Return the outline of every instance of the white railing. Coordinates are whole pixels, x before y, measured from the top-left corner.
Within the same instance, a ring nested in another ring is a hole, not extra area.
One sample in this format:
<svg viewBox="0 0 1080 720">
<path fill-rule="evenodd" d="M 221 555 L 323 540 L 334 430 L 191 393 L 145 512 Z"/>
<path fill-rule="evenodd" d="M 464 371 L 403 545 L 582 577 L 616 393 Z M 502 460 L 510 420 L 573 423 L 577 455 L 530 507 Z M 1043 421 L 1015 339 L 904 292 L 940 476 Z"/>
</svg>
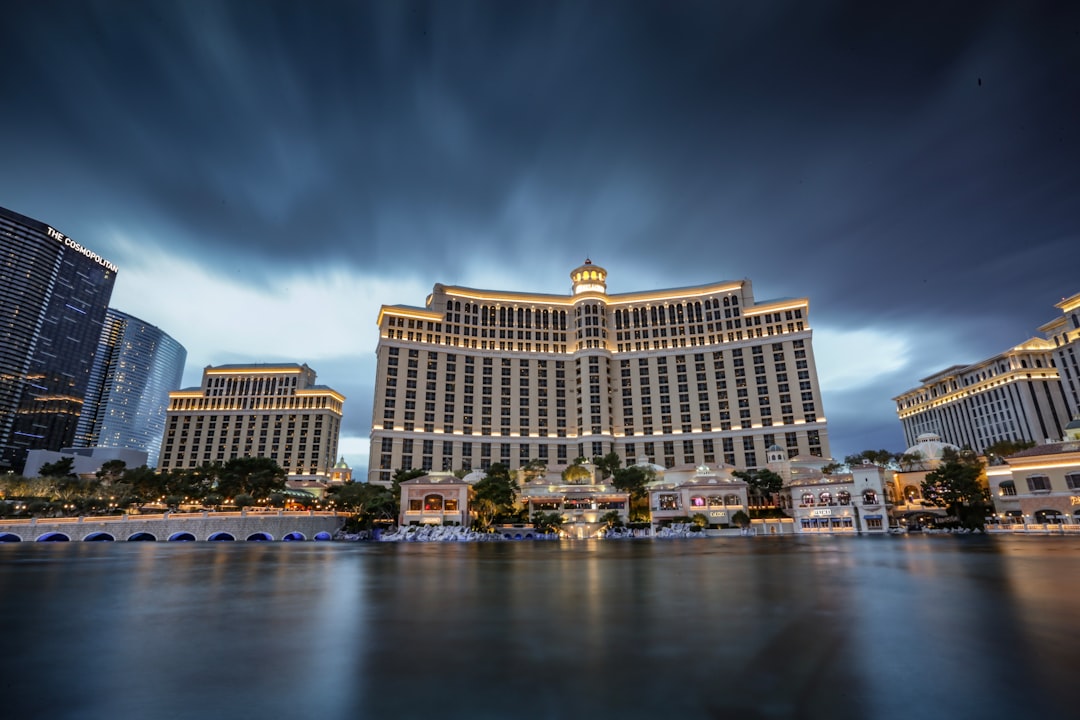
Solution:
<svg viewBox="0 0 1080 720">
<path fill-rule="evenodd" d="M 170 520 L 175 519 L 182 520 L 212 518 L 229 518 L 318 517 L 336 517 L 340 514 L 335 511 L 264 511 L 250 512 L 242 511 L 207 511 L 191 513 L 171 513 L 128 515 L 116 515 L 10 519 L 0 520 L 0 526 L 15 526 L 43 524 L 66 524 L 132 522 Z"/>
</svg>

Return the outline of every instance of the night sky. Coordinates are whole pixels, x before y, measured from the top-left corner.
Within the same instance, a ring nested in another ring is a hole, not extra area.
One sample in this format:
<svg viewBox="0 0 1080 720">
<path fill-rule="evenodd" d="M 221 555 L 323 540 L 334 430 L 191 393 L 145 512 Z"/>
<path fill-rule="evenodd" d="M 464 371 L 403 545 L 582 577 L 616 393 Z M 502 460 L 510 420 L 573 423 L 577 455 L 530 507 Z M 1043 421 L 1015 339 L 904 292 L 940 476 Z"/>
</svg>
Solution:
<svg viewBox="0 0 1080 720">
<path fill-rule="evenodd" d="M 617 293 L 751 278 L 756 298 L 807 296 L 834 457 L 870 448 L 905 449 L 891 398 L 948 365 L 979 361 L 1028 339 L 1058 312 L 1053 303 L 1080 291 L 1080 8 L 1076 2 L 881 3 L 873 2 L 397 2 L 62 2 L 5 2 L 0 29 L 0 205 L 45 222 L 121 266 L 112 305 L 164 329 L 190 351 L 184 385 L 198 385 L 204 365 L 234 362 L 307 361 L 323 382 L 348 395 L 341 450 L 360 476 L 366 464 L 379 304 L 421 305 L 435 283 L 568 294 L 569 271 L 589 257 L 609 271 L 608 291 Z"/>
</svg>

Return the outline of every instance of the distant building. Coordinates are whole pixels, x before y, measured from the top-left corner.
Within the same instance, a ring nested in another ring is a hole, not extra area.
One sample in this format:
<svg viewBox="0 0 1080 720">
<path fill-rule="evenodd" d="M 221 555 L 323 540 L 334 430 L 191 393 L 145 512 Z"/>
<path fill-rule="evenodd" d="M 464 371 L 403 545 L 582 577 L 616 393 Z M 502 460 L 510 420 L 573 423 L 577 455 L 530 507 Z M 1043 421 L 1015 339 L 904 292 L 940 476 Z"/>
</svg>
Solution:
<svg viewBox="0 0 1080 720">
<path fill-rule="evenodd" d="M 947 450 L 959 453 L 961 449 L 953 444 L 943 441 L 941 437 L 933 433 L 924 433 L 917 438 L 914 444 L 903 453 L 905 460 L 900 463 L 899 470 L 893 473 L 891 482 L 885 490 L 893 506 L 892 513 L 898 524 L 916 526 L 939 517 L 947 516 L 947 509 L 938 507 L 923 498 L 922 485 L 929 473 L 937 469 L 942 463 Z"/>
<path fill-rule="evenodd" d="M 400 525 L 442 525 L 467 527 L 470 523 L 468 496 L 471 484 L 465 480 L 459 479 L 448 471 L 430 474 L 400 482 L 400 512 L 398 520 Z"/>
<path fill-rule="evenodd" d="M 658 477 L 647 485 L 652 530 L 674 521 L 685 521 L 699 514 L 706 518 L 707 527 L 716 528 L 734 527 L 733 516 L 740 511 L 746 513 L 749 509 L 747 483 L 733 476 L 731 466 L 712 467 L 703 465 L 678 467 L 659 471 L 654 467 L 650 468 Z"/>
<path fill-rule="evenodd" d="M 342 484 L 353 482 L 353 475 L 352 470 L 343 457 L 341 457 L 331 470 L 329 478 L 330 482 Z"/>
<path fill-rule="evenodd" d="M 948 443 L 981 453 L 989 446 L 1001 440 L 1043 442 L 1060 438 L 1069 418 L 1066 400 L 1054 361 L 1054 343 L 1043 339 L 1033 338 L 1000 354 L 972 365 L 956 365 L 921 380 L 922 385 L 895 398 L 897 414 L 903 426 L 906 442 L 913 446 L 919 436 L 928 433 L 938 435 Z"/>
<path fill-rule="evenodd" d="M 794 482 L 790 487 L 795 528 L 797 533 L 856 533 L 871 534 L 888 532 L 890 524 L 889 507 L 886 489 L 892 477 L 892 470 L 868 463 L 851 467 L 848 472 L 821 476 L 817 478 L 805 477 Z"/>
<path fill-rule="evenodd" d="M 183 346 L 159 328 L 113 308 L 109 308 L 100 338 L 83 409 L 77 428 L 75 447 L 125 448 L 143 451 L 155 465 L 160 454 L 170 392 L 180 387 L 187 352 Z"/>
<path fill-rule="evenodd" d="M 704 464 L 752 468 L 764 464 L 766 447 L 779 443 L 794 454 L 829 455 L 827 430 L 812 348 L 807 298 L 756 301 L 749 280 L 608 295 L 606 270 L 588 261 L 571 272 L 570 295 L 474 289 L 436 284 L 423 307 L 388 305 L 381 308 L 368 480 L 387 484 L 397 469 L 443 470 L 486 468 L 496 462 L 515 470 L 537 459 L 551 468 L 564 468 L 576 459 L 617 453 L 628 466 L 641 454 L 667 467 Z"/>
<path fill-rule="evenodd" d="M 604 516 L 614 511 L 622 523 L 629 519 L 630 496 L 598 476 L 596 466 L 586 461 L 567 474 L 555 470 L 538 473 L 521 473 L 527 476 L 521 484 L 519 500 L 526 509 L 530 519 L 536 512 L 553 513 L 561 516 L 564 520 L 559 532 L 564 536 L 577 539 L 600 537 L 607 525 Z"/>
<path fill-rule="evenodd" d="M 856 465 L 843 472 L 824 472 L 833 464 L 830 458 L 799 456 L 788 458 L 783 448 L 775 445 L 768 450 L 768 468 L 785 479 L 781 506 L 786 505 L 794 522 L 788 523 L 774 519 L 755 519 L 752 525 L 756 534 L 801 533 L 887 533 L 890 525 L 890 499 L 888 489 L 893 477 L 893 471 L 873 464 Z"/>
<path fill-rule="evenodd" d="M 29 449 L 57 450 L 72 446 L 118 267 L 48 225 L 0 207 L 0 395 L 0 470 L 22 471 Z"/>
<path fill-rule="evenodd" d="M 274 460 L 290 476 L 330 477 L 337 455 L 344 396 L 329 387 L 315 384 L 316 372 L 306 365 L 282 363 L 211 366 L 205 367 L 201 386 L 169 393 L 169 405 L 159 469 L 193 468 L 206 464 L 221 464 L 238 457 L 264 457 Z"/>
<path fill-rule="evenodd" d="M 1061 301 L 1055 306 L 1062 311 L 1062 316 L 1039 328 L 1053 344 L 1053 355 L 1065 395 L 1069 413 L 1072 418 L 1080 418 L 1080 293 Z"/>
<path fill-rule="evenodd" d="M 1059 442 L 1038 445 L 1005 458 L 1004 463 L 992 465 L 986 469 L 998 521 L 1004 524 L 1042 525 L 1067 523 L 1074 524 L 1080 523 L 1080 420 L 1074 420 L 1067 426 L 1064 438 Z"/>
</svg>

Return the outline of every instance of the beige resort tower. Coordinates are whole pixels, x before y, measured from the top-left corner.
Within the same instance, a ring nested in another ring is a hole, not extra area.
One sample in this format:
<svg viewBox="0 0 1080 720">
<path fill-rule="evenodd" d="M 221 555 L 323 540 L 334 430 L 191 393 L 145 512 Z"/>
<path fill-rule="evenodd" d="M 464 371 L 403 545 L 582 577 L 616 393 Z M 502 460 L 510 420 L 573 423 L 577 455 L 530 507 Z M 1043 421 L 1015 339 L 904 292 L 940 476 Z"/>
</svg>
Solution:
<svg viewBox="0 0 1080 720">
<path fill-rule="evenodd" d="M 587 261 L 572 271 L 570 295 L 498 291 L 437 284 L 423 306 L 383 305 L 378 316 L 377 370 L 368 480 L 387 483 L 398 468 L 431 470 L 482 469 L 497 461 L 515 469 L 537 459 L 554 470 L 578 459 L 617 452 L 628 466 L 641 456 L 666 467 L 688 464 L 725 464 L 741 468 L 765 466 L 767 448 L 778 443 L 792 455 L 829 456 L 828 438 L 812 348 L 807 298 L 755 301 L 749 279 L 690 287 L 608 294 L 606 269 Z"/>
</svg>

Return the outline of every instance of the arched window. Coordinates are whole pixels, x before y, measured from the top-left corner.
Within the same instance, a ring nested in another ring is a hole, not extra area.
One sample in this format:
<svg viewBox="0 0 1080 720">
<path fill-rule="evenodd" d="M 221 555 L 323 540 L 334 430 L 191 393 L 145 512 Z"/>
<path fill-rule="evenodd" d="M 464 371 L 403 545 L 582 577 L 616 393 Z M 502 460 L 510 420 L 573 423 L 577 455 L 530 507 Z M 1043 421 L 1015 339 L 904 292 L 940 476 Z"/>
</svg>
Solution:
<svg viewBox="0 0 1080 720">
<path fill-rule="evenodd" d="M 802 496 L 802 504 L 804 505 L 811 506 L 815 504 L 815 499 L 813 493 L 804 493 Z"/>
<path fill-rule="evenodd" d="M 708 503 L 710 507 L 722 507 L 724 504 L 724 499 L 720 496 L 714 495 L 708 497 Z"/>
<path fill-rule="evenodd" d="M 730 506 L 737 506 L 742 505 L 741 501 L 738 495 L 734 494 L 729 494 L 724 497 L 724 504 Z"/>
<path fill-rule="evenodd" d="M 1015 496 L 1017 493 L 1015 482 L 1011 480 L 1007 480 L 999 483 L 999 496 L 1007 497 L 1010 496 Z"/>
<path fill-rule="evenodd" d="M 823 505 L 827 505 L 832 502 L 832 496 L 831 492 L 827 491 L 822 491 L 819 496 L 820 503 Z"/>
<path fill-rule="evenodd" d="M 706 506 L 706 501 L 704 497 L 695 495 L 690 497 L 690 503 L 691 507 L 696 508 L 702 508 Z"/>
<path fill-rule="evenodd" d="M 845 506 L 850 504 L 851 498 L 849 491 L 840 491 L 837 495 L 837 499 L 840 505 Z"/>
<path fill-rule="evenodd" d="M 424 497 L 424 511 L 442 511 L 443 507 L 443 496 L 436 494 L 430 494 Z"/>
<path fill-rule="evenodd" d="M 919 488 L 914 485 L 906 485 L 903 492 L 905 500 L 910 503 L 921 498 L 921 493 Z"/>
<path fill-rule="evenodd" d="M 1064 515 L 1059 511 L 1055 509 L 1043 509 L 1035 512 L 1034 517 L 1035 523 L 1040 524 L 1060 524 L 1065 520 Z"/>
<path fill-rule="evenodd" d="M 867 489 L 862 494 L 863 504 L 868 505 L 874 505 L 878 504 L 878 499 L 876 491 Z"/>
</svg>

